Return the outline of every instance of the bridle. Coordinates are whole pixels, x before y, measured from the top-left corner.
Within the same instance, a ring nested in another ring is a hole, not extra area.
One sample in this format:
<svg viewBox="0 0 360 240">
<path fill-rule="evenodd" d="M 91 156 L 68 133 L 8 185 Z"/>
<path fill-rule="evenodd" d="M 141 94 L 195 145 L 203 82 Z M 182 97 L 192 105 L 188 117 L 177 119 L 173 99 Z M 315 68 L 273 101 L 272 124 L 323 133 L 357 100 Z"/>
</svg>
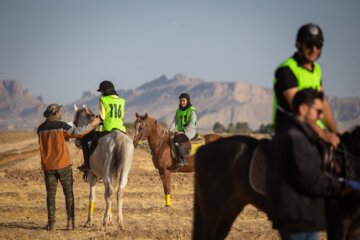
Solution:
<svg viewBox="0 0 360 240">
<path fill-rule="evenodd" d="M 137 143 L 143 140 L 146 140 L 149 135 L 149 124 L 144 122 L 145 121 L 137 117 L 137 119 L 135 123 L 135 131 L 134 144 L 139 144 Z M 142 127 L 142 130 L 139 135 L 139 128 Z"/>
</svg>

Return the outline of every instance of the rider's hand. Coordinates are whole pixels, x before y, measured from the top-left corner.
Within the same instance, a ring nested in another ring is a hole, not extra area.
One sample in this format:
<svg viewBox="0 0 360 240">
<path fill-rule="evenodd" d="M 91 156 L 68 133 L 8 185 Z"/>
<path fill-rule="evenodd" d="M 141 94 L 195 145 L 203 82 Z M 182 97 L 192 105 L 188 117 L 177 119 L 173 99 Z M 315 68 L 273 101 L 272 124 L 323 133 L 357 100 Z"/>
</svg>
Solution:
<svg viewBox="0 0 360 240">
<path fill-rule="evenodd" d="M 94 127 L 100 123 L 101 121 L 100 117 L 97 115 L 93 118 L 93 121 L 91 123 L 92 127 Z"/>
<path fill-rule="evenodd" d="M 326 137 L 325 141 L 330 144 L 334 147 L 336 148 L 339 144 L 340 142 L 340 138 L 335 134 L 330 132 L 326 132 Z"/>
</svg>

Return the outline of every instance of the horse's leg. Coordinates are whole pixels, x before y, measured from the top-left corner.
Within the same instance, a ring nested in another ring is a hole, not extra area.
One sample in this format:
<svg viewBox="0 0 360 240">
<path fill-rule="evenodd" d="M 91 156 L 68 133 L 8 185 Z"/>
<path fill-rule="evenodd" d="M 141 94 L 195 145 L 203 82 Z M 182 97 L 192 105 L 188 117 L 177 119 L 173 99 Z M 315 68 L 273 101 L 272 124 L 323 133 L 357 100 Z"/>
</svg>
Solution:
<svg viewBox="0 0 360 240">
<path fill-rule="evenodd" d="M 163 187 L 165 195 L 165 207 L 170 207 L 171 203 L 171 171 L 161 169 L 163 170 L 159 170 L 159 172 L 163 185 Z"/>
<path fill-rule="evenodd" d="M 117 215 L 118 228 L 121 230 L 125 229 L 124 228 L 123 219 L 123 211 L 122 213 L 123 205 L 123 200 L 124 190 L 127 184 L 128 179 L 128 175 L 130 171 L 132 163 L 134 147 L 131 141 L 126 145 L 126 148 L 124 156 L 123 155 L 124 162 L 121 173 L 120 177 L 120 181 L 118 185 L 117 196 L 117 206 L 118 210 Z"/>
<path fill-rule="evenodd" d="M 237 201 L 231 201 L 231 203 L 226 205 L 228 207 L 224 208 L 223 207 L 223 212 L 217 227 L 217 232 L 214 238 L 215 239 L 225 239 L 229 232 L 233 223 L 238 215 L 243 209 L 245 207 L 246 203 Z"/>
<path fill-rule="evenodd" d="M 111 176 L 108 175 L 110 174 L 106 174 L 103 178 L 103 180 L 105 188 L 104 197 L 106 205 L 105 210 L 103 221 L 103 227 L 106 227 L 111 221 L 111 201 L 112 191 L 111 180 Z"/>
<path fill-rule="evenodd" d="M 194 217 L 193 224 L 192 235 L 192 239 L 202 239 L 202 228 L 203 220 L 202 211 L 201 213 L 199 198 L 196 184 L 195 183 L 194 192 L 194 214 L 193 219 Z"/>
<path fill-rule="evenodd" d="M 86 224 L 85 222 L 85 227 L 91 227 L 93 224 L 93 215 L 95 198 L 96 182 L 96 177 L 90 172 L 88 172 L 88 178 L 90 189 L 89 200 L 88 217 Z"/>
</svg>

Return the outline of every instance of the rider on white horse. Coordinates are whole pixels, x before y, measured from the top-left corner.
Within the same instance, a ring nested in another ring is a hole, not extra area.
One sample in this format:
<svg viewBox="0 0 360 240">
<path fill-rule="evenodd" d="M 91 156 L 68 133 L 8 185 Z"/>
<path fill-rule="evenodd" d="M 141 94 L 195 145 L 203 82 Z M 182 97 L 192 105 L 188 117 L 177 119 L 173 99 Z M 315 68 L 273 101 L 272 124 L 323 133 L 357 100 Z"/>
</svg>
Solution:
<svg viewBox="0 0 360 240">
<path fill-rule="evenodd" d="M 83 165 L 77 168 L 81 171 L 90 170 L 89 159 L 90 161 L 90 156 L 95 149 L 99 138 L 104 136 L 113 130 L 117 129 L 124 133 L 126 133 L 125 127 L 123 123 L 125 102 L 124 98 L 120 98 L 115 90 L 113 83 L 110 81 L 106 80 L 101 82 L 97 91 L 101 93 L 102 96 L 99 101 L 99 115 L 103 123 L 97 127 L 96 131 L 86 136 L 81 139 L 82 147 L 83 151 L 84 161 Z M 91 114 L 90 112 L 86 107 L 87 113 Z"/>
</svg>

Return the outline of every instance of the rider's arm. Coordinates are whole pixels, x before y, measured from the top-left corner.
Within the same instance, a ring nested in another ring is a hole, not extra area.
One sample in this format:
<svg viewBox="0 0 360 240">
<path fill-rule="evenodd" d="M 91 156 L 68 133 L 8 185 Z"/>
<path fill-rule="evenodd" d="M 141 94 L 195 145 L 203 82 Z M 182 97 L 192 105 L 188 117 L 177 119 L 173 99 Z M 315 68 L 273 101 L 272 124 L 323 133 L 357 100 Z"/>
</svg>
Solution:
<svg viewBox="0 0 360 240">
<path fill-rule="evenodd" d="M 293 100 L 294 98 L 299 89 L 297 88 L 299 87 L 295 87 L 288 89 L 283 92 L 284 95 L 288 103 L 292 110 L 293 106 L 292 107 Z"/>
<path fill-rule="evenodd" d="M 65 133 L 65 137 L 73 138 L 77 138 L 82 137 L 87 134 L 95 128 L 100 122 L 100 120 L 98 116 L 95 116 L 92 121 L 92 122 L 82 127 L 73 127 L 65 123 L 67 126 L 64 128 L 66 129 Z"/>
<path fill-rule="evenodd" d="M 173 132 L 176 131 L 177 122 L 176 113 L 174 117 L 174 118 L 169 128 L 169 131 Z"/>
</svg>

